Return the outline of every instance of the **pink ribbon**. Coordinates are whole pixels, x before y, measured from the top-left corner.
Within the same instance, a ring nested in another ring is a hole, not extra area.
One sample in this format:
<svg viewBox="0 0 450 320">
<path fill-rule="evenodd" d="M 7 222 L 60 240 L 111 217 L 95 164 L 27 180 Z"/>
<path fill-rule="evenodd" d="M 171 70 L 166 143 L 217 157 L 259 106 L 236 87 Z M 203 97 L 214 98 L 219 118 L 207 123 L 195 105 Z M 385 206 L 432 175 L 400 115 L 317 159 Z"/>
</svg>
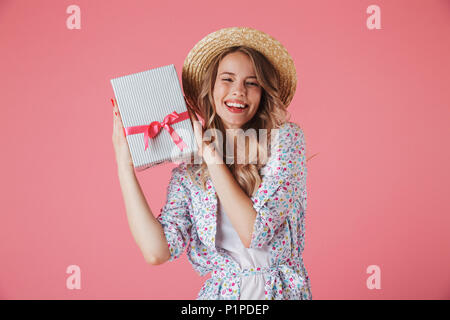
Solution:
<svg viewBox="0 0 450 320">
<path fill-rule="evenodd" d="M 131 135 L 135 134 L 144 133 L 145 151 L 148 147 L 148 138 L 153 138 L 160 132 L 162 128 L 166 129 L 169 133 L 172 139 L 181 151 L 187 146 L 171 126 L 172 124 L 180 122 L 189 119 L 189 115 L 188 111 L 179 114 L 175 111 L 166 116 L 162 122 L 154 121 L 148 125 L 134 126 L 125 128 L 126 135 Z"/>
</svg>

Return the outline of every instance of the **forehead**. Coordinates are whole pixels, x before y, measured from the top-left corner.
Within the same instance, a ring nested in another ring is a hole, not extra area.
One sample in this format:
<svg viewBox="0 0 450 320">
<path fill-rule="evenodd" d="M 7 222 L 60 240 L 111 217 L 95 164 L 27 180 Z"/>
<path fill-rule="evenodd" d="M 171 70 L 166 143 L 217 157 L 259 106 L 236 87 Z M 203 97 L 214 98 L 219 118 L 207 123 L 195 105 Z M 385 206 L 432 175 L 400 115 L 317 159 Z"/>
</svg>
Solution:
<svg viewBox="0 0 450 320">
<path fill-rule="evenodd" d="M 234 52 L 227 55 L 223 58 L 219 64 L 218 70 L 218 74 L 225 72 L 230 72 L 236 75 L 247 76 L 254 76 L 255 74 L 252 62 L 250 58 L 247 54 L 240 52 Z"/>
</svg>

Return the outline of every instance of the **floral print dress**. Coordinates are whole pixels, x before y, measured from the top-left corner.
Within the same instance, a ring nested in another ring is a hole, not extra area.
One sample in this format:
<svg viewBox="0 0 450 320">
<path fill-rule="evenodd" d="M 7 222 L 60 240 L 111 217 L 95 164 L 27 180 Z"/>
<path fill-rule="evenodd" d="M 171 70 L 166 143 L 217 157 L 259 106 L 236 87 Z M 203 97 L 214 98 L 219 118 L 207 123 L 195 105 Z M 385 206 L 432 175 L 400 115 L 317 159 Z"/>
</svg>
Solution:
<svg viewBox="0 0 450 320">
<path fill-rule="evenodd" d="M 251 198 L 257 215 L 249 248 L 268 248 L 270 253 L 270 267 L 242 268 L 226 250 L 216 246 L 216 236 L 218 205 L 218 197 L 210 177 L 206 182 L 206 191 L 194 183 L 191 178 L 200 179 L 199 175 L 189 174 L 187 164 L 183 162 L 173 169 L 167 191 L 167 200 L 157 219 L 163 227 L 171 255 L 169 261 L 173 261 L 186 251 L 188 259 L 196 272 L 201 276 L 211 273 L 211 277 L 205 281 L 197 296 L 197 300 L 239 300 L 240 296 L 242 277 L 257 274 L 265 274 L 264 299 L 289 300 L 312 300 L 309 278 L 303 262 L 302 254 L 304 249 L 305 235 L 305 216 L 307 201 L 306 179 L 307 173 L 305 154 L 306 150 L 303 130 L 294 122 L 286 122 L 276 130 L 272 130 L 272 135 L 279 135 L 272 146 L 271 155 L 268 162 L 261 170 L 262 182 L 257 191 Z"/>
</svg>

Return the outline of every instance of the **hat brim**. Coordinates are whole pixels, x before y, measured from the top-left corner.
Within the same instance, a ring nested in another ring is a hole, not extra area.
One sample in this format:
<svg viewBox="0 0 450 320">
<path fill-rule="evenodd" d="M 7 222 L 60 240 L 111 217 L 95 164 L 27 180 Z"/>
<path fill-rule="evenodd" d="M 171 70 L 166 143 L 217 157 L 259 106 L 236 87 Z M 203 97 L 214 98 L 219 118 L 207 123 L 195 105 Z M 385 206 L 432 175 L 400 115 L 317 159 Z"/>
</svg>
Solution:
<svg viewBox="0 0 450 320">
<path fill-rule="evenodd" d="M 203 75 L 214 57 L 216 57 L 223 49 L 233 46 L 244 45 L 256 49 L 268 59 L 278 71 L 280 78 L 280 98 L 287 107 L 289 105 L 295 93 L 297 84 L 297 78 L 295 66 L 293 60 L 288 52 L 281 43 L 269 35 L 261 31 L 246 27 L 232 27 L 219 30 L 209 34 L 202 39 L 191 49 L 184 62 L 182 73 L 182 83 L 185 96 L 189 103 L 194 105 L 199 94 Z"/>
</svg>

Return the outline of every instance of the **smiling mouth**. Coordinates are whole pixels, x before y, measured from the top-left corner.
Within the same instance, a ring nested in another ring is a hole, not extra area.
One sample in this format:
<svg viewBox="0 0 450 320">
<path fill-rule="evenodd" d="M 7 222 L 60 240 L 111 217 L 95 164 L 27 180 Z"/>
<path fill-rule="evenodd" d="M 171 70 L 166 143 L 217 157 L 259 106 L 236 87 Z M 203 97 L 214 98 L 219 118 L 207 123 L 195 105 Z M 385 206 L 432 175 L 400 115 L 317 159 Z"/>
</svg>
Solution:
<svg viewBox="0 0 450 320">
<path fill-rule="evenodd" d="M 240 107 L 228 105 L 226 102 L 224 103 L 227 108 L 231 111 L 236 112 L 241 112 L 246 109 L 248 108 L 248 104 L 244 104 L 246 105 L 244 107 Z"/>
</svg>

